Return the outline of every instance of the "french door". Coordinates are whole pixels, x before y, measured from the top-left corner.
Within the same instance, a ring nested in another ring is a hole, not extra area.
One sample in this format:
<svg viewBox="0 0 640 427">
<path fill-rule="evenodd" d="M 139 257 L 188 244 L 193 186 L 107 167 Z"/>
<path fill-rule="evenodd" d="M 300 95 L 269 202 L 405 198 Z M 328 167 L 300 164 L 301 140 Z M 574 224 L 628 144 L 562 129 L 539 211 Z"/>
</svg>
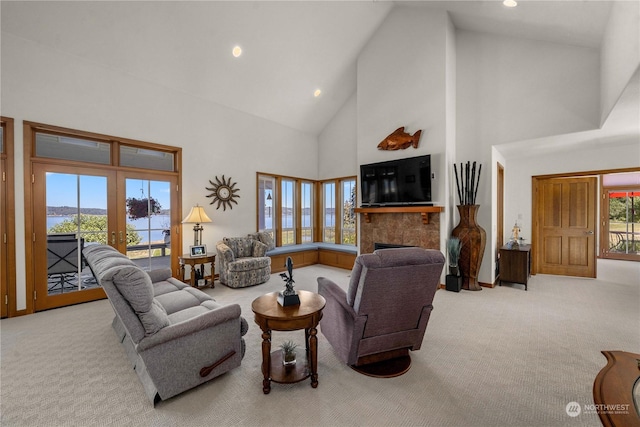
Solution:
<svg viewBox="0 0 640 427">
<path fill-rule="evenodd" d="M 177 179 L 173 176 L 164 176 L 158 173 L 146 172 L 128 172 L 118 172 L 118 224 L 125 224 L 125 228 L 120 226 L 117 237 L 117 248 L 145 270 L 151 270 L 161 268 L 169 268 L 173 271 L 177 271 L 178 251 L 172 251 L 171 239 L 178 240 L 177 235 L 180 221 L 179 212 L 175 208 L 178 204 Z"/>
<path fill-rule="evenodd" d="M 171 251 L 171 231 L 178 232 L 179 211 L 171 207 L 177 206 L 177 177 L 151 172 L 133 172 L 119 171 L 109 168 L 72 166 L 43 163 L 34 163 L 33 171 L 34 235 L 34 249 L 35 307 L 36 311 L 104 298 L 104 292 L 98 285 L 83 257 L 83 251 L 86 247 L 97 244 L 108 244 L 125 254 L 143 269 L 148 270 L 165 267 L 177 271 L 177 251 Z"/>
</svg>

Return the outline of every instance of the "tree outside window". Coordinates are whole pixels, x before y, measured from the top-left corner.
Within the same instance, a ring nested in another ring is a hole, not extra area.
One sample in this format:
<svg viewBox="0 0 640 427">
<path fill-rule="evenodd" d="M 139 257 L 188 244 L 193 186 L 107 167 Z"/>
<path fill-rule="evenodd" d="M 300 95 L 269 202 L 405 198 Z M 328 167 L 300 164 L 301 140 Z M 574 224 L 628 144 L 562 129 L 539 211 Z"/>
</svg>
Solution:
<svg viewBox="0 0 640 427">
<path fill-rule="evenodd" d="M 355 214 L 356 200 L 356 179 L 342 180 L 342 224 L 341 228 L 342 234 L 340 243 L 351 245 L 356 245 L 356 218 Z"/>
<path fill-rule="evenodd" d="M 640 172 L 609 174 L 602 176 L 602 200 L 601 207 L 602 229 L 600 245 L 600 254 L 605 258 L 640 261 Z"/>
</svg>

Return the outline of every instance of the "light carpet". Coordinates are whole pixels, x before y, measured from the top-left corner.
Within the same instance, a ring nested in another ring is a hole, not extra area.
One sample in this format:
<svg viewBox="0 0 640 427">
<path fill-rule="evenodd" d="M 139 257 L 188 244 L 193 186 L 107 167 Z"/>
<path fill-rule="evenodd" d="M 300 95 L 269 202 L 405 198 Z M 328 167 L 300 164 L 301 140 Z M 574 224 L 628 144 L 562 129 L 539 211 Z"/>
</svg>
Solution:
<svg viewBox="0 0 640 427">
<path fill-rule="evenodd" d="M 403 376 L 386 380 L 363 376 L 338 361 L 325 337 L 319 332 L 319 388 L 311 388 L 309 381 L 286 385 L 273 383 L 270 395 L 262 394 L 261 353 L 261 332 L 252 320 L 251 301 L 262 294 L 282 289 L 285 285 L 277 273 L 266 284 L 244 289 L 231 289 L 219 284 L 205 291 L 222 303 L 239 303 L 250 326 L 246 339 L 248 349 L 240 367 L 197 388 L 152 407 L 111 328 L 112 310 L 107 300 L 103 300 L 1 321 L 1 426 L 236 426 L 530 426 L 601 425 L 596 414 L 585 410 L 576 418 L 569 417 L 564 409 L 569 402 L 592 405 L 592 387 L 595 376 L 607 362 L 600 350 L 640 351 L 640 283 L 620 284 L 594 280 L 538 275 L 531 278 L 527 292 L 518 284 L 479 291 L 454 293 L 439 289 L 421 351 L 412 352 L 413 367 Z M 317 265 L 293 270 L 296 289 L 317 291 L 316 277 L 327 276 L 346 288 L 350 271 Z M 273 332 L 273 347 L 290 337 L 303 346 L 303 332 Z"/>
</svg>

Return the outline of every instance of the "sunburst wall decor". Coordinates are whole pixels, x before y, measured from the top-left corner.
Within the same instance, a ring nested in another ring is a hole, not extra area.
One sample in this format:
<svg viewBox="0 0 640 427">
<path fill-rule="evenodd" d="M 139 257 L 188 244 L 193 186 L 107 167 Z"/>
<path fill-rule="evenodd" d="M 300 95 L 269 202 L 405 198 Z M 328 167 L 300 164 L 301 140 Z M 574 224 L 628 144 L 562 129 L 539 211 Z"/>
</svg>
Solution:
<svg viewBox="0 0 640 427">
<path fill-rule="evenodd" d="M 230 177 L 226 180 L 224 175 L 222 175 L 222 180 L 215 176 L 215 183 L 209 179 L 212 188 L 206 187 L 206 189 L 213 192 L 205 197 L 213 198 L 210 204 L 213 204 L 217 202 L 216 210 L 221 206 L 225 212 L 227 207 L 232 210 L 232 203 L 238 204 L 235 198 L 241 197 L 236 193 L 240 190 L 235 188 L 237 183 L 232 183 Z"/>
</svg>

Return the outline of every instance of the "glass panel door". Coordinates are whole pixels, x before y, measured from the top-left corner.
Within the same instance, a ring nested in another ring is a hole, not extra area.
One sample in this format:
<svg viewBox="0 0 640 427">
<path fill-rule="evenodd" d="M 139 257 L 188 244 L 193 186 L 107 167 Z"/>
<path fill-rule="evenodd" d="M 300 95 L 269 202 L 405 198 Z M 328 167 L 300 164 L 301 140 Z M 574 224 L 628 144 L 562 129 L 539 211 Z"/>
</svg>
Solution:
<svg viewBox="0 0 640 427">
<path fill-rule="evenodd" d="M 126 217 L 126 255 L 145 270 L 149 270 L 172 267 L 171 250 L 172 214 L 172 178 L 165 181 L 155 179 L 139 178 L 126 178 L 125 179 L 126 201 L 125 205 Z"/>
<path fill-rule="evenodd" d="M 108 216 L 113 210 L 114 200 L 109 200 L 109 186 L 113 174 L 84 168 L 62 168 L 51 165 L 35 165 L 34 170 L 35 195 L 46 209 L 36 211 L 35 225 L 36 233 L 35 246 L 36 310 L 51 308 L 103 298 L 105 293 L 99 287 L 83 257 L 83 249 L 90 245 L 109 242 L 109 230 L 115 230 L 115 218 Z"/>
</svg>

